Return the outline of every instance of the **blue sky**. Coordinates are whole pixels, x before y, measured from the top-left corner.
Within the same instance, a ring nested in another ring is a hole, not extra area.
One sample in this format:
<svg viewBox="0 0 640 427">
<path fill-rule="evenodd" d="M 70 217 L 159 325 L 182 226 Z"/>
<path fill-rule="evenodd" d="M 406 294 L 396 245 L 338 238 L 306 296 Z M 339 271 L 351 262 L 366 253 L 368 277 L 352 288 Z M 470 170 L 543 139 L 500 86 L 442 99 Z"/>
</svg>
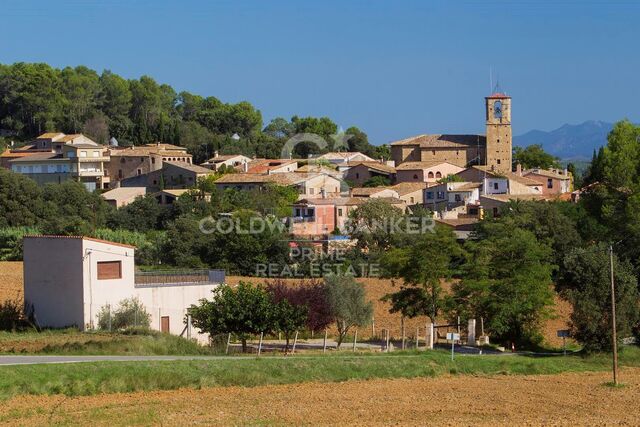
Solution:
<svg viewBox="0 0 640 427">
<path fill-rule="evenodd" d="M 483 97 L 490 91 L 489 69 L 513 99 L 513 121 L 515 135 L 534 129 L 551 130 L 565 123 L 576 123 L 591 119 L 613 121 L 627 117 L 637 122 L 640 117 L 640 56 L 637 49 L 640 38 L 640 2 L 611 0 L 447 1 L 268 1 L 58 0 L 1 0 L 2 20 L 0 27 L 0 62 L 46 62 L 56 67 L 86 65 L 99 71 L 109 69 L 130 79 L 146 74 L 175 88 L 232 102 L 248 100 L 262 111 L 265 123 L 276 116 L 328 116 L 345 128 L 354 124 L 369 134 L 371 142 L 379 144 L 421 133 L 475 133 L 484 131 Z"/>
</svg>

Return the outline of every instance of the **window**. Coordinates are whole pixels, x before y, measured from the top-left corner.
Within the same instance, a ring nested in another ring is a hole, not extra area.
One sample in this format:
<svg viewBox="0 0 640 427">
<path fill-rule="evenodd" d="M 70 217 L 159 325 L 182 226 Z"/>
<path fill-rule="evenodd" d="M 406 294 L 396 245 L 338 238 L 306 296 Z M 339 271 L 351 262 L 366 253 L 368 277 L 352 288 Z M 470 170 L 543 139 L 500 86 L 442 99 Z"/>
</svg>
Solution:
<svg viewBox="0 0 640 427">
<path fill-rule="evenodd" d="M 343 212 L 342 208 L 339 208 L 338 211 L 338 216 L 341 216 L 339 217 L 343 216 Z"/>
<path fill-rule="evenodd" d="M 497 159 L 497 164 L 500 165 L 501 164 L 501 160 L 499 159 Z"/>
<path fill-rule="evenodd" d="M 426 193 L 427 197 L 428 200 L 432 200 L 434 197 L 434 192 L 430 191 Z"/>
<path fill-rule="evenodd" d="M 441 191 L 438 191 L 437 194 L 437 198 L 440 199 L 444 199 L 445 197 L 445 192 Z"/>
<path fill-rule="evenodd" d="M 418 179 L 418 175 L 416 174 L 414 174 L 413 177 L 414 180 L 417 180 Z"/>
<path fill-rule="evenodd" d="M 492 211 L 493 212 L 493 216 L 496 217 L 498 216 L 499 212 L 497 207 L 494 207 Z"/>
<path fill-rule="evenodd" d="M 428 178 L 434 178 L 434 176 L 433 172 L 428 172 Z"/>
<path fill-rule="evenodd" d="M 503 118 L 502 117 L 503 111 L 502 102 L 498 100 L 499 101 L 495 101 L 493 105 L 494 107 L 494 118 L 499 119 Z"/>
<path fill-rule="evenodd" d="M 499 184 L 496 182 L 493 183 L 494 190 L 498 190 L 499 188 Z"/>
<path fill-rule="evenodd" d="M 315 189 L 313 188 L 309 188 L 309 193 L 310 195 L 314 195 Z"/>
<path fill-rule="evenodd" d="M 359 179 L 359 173 L 356 173 L 356 179 Z"/>
<path fill-rule="evenodd" d="M 98 151 L 94 150 L 93 153 L 93 157 L 100 157 L 100 151 Z"/>
<path fill-rule="evenodd" d="M 151 164 L 155 164 L 155 157 L 152 157 L 151 160 Z"/>
<path fill-rule="evenodd" d="M 414 197 L 410 197 L 410 203 L 413 204 L 415 203 Z"/>
<path fill-rule="evenodd" d="M 438 178 L 442 178 L 442 176 L 441 172 L 437 171 L 435 177 Z"/>
<path fill-rule="evenodd" d="M 120 160 L 120 163 L 125 163 L 125 159 L 123 156 Z"/>
<path fill-rule="evenodd" d="M 460 194 L 456 194 L 455 193 L 454 198 L 456 202 L 460 202 L 462 199 L 461 200 L 461 196 Z"/>
<path fill-rule="evenodd" d="M 81 150 L 80 153 L 80 157 L 87 157 L 87 151 L 83 150 Z"/>
<path fill-rule="evenodd" d="M 547 184 L 547 188 L 552 189 L 553 187 L 553 179 L 549 178 L 548 177 Z"/>
<path fill-rule="evenodd" d="M 141 175 L 142 173 L 141 169 L 137 169 L 137 175 Z"/>
<path fill-rule="evenodd" d="M 119 169 L 118 172 L 118 176 L 120 179 L 123 178 L 123 173 L 122 169 Z"/>
<path fill-rule="evenodd" d="M 294 216 L 296 217 L 300 217 L 301 215 L 301 209 L 299 208 L 295 208 L 295 212 Z"/>
<path fill-rule="evenodd" d="M 121 261 L 102 261 L 97 263 L 97 276 L 98 280 L 103 280 L 118 279 L 122 278 L 122 274 Z"/>
</svg>

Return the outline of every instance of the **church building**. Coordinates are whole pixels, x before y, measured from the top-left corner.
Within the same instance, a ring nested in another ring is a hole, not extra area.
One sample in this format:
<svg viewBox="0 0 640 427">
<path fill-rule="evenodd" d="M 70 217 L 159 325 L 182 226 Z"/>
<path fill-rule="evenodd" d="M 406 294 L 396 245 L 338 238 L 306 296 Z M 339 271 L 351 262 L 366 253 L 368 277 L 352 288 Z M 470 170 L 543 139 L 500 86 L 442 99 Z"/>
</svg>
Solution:
<svg viewBox="0 0 640 427">
<path fill-rule="evenodd" d="M 512 171 L 512 140 L 511 117 L 511 97 L 503 93 L 497 92 L 485 98 L 486 122 L 486 135 L 423 134 L 391 143 L 391 155 L 397 167 L 406 162 L 424 162 L 428 164 L 447 162 L 463 168 L 475 165 L 486 165 L 493 171 L 506 173 Z"/>
</svg>

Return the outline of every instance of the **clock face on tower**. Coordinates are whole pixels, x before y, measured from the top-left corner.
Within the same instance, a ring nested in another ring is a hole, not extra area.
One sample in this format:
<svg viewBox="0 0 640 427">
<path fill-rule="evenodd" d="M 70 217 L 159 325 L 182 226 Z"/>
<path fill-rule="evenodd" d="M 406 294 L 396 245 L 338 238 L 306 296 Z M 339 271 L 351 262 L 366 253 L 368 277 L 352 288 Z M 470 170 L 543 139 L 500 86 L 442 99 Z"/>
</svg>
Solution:
<svg viewBox="0 0 640 427">
<path fill-rule="evenodd" d="M 494 118 L 501 119 L 502 117 L 503 110 L 502 107 L 502 103 L 501 101 L 497 101 L 495 102 L 494 103 Z"/>
</svg>

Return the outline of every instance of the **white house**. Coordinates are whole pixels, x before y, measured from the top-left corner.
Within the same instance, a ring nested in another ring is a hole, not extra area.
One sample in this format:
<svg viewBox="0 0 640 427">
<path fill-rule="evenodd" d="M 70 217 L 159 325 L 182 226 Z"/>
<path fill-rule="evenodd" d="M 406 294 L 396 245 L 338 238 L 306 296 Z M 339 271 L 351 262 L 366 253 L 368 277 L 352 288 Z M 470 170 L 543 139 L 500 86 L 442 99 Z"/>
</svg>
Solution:
<svg viewBox="0 0 640 427">
<path fill-rule="evenodd" d="M 24 302 L 31 305 L 38 326 L 56 328 L 72 326 L 85 330 L 96 328 L 98 314 L 104 306 L 115 310 L 122 299 L 137 297 L 151 316 L 151 329 L 174 334 L 182 334 L 206 342 L 208 337 L 185 327 L 186 309 L 192 304 L 197 304 L 200 299 L 211 298 L 211 291 L 224 281 L 224 272 L 218 271 L 181 272 L 178 276 L 156 272 L 148 273 L 136 273 L 134 262 L 135 247 L 128 245 L 80 236 L 25 236 L 24 241 Z"/>
</svg>

